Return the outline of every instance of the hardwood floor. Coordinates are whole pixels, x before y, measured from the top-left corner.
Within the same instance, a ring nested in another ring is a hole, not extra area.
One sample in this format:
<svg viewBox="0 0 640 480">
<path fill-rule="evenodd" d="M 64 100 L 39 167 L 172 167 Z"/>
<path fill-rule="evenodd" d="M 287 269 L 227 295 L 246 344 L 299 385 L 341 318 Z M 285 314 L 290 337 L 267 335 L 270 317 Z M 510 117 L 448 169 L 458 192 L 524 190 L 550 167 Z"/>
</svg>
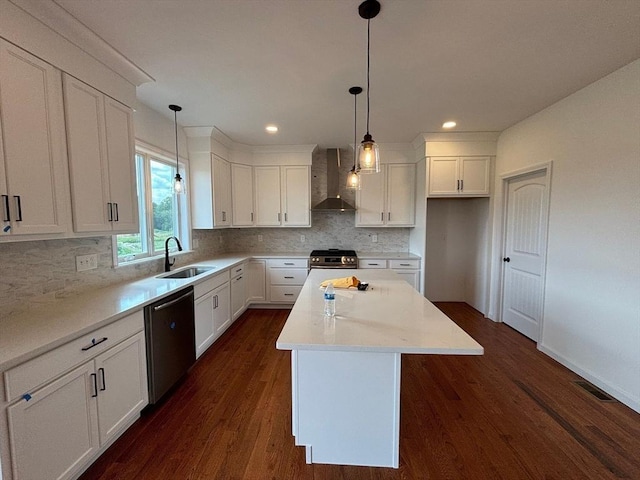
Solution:
<svg viewBox="0 0 640 480">
<path fill-rule="evenodd" d="M 400 469 L 393 469 L 305 464 L 304 447 L 295 447 L 291 429 L 290 353 L 275 349 L 275 341 L 287 317 L 287 310 L 248 310 L 196 364 L 185 379 L 167 400 L 147 412 L 82 476 L 82 480 L 197 479 L 403 480 L 416 479 L 640 479 L 640 415 L 618 402 L 601 402 L 572 382 L 581 378 L 535 349 L 535 344 L 504 324 L 495 324 L 464 303 L 439 303 L 440 308 L 486 348 L 483 357 L 402 355 Z"/>
</svg>

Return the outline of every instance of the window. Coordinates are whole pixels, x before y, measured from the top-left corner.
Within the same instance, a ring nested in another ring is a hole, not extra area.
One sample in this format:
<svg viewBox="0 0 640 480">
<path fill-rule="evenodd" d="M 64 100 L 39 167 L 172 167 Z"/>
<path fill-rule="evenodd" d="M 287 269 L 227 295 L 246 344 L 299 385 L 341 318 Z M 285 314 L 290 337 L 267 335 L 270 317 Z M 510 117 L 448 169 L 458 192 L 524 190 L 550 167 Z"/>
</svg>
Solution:
<svg viewBox="0 0 640 480">
<path fill-rule="evenodd" d="M 175 236 L 180 239 L 183 249 L 189 249 L 189 241 L 188 214 L 187 209 L 188 201 L 186 195 L 173 195 L 173 182 L 176 172 L 176 166 L 175 161 L 137 145 L 135 159 L 140 228 L 139 233 L 115 235 L 115 241 L 117 252 L 117 263 L 121 264 L 144 258 L 160 256 L 164 254 L 164 246 L 167 238 Z M 171 242 L 171 251 L 177 250 L 175 242 Z M 180 163 L 180 171 L 184 173 L 184 165 Z"/>
</svg>

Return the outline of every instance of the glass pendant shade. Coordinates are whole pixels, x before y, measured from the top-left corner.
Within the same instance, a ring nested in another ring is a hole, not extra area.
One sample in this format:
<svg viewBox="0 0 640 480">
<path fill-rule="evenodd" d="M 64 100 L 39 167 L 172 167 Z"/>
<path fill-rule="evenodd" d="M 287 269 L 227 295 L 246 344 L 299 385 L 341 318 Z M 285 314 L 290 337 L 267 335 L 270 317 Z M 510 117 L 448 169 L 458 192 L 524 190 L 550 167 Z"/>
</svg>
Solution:
<svg viewBox="0 0 640 480">
<path fill-rule="evenodd" d="M 347 183 L 346 187 L 349 189 L 356 190 L 360 190 L 360 179 L 356 171 L 354 165 L 347 176 Z"/>
<path fill-rule="evenodd" d="M 359 146 L 357 159 L 358 159 L 357 169 L 360 174 L 374 174 L 380 172 L 380 155 L 378 146 L 369 134 L 367 134 Z"/>
<path fill-rule="evenodd" d="M 182 178 L 179 173 L 176 173 L 176 176 L 174 177 L 173 190 L 175 194 L 184 194 L 186 193 L 186 189 L 184 180 Z"/>
</svg>

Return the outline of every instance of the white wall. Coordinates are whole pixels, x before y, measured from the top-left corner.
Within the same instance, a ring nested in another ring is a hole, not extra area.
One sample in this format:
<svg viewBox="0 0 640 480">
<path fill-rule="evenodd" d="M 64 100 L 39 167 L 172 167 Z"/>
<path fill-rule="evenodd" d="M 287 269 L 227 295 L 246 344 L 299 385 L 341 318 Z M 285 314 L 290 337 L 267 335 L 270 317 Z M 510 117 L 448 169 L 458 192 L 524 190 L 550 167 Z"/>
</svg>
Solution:
<svg viewBox="0 0 640 480">
<path fill-rule="evenodd" d="M 499 139 L 496 172 L 492 267 L 491 318 L 498 317 L 502 203 L 503 187 L 500 175 L 536 164 L 552 161 L 552 171 L 543 327 L 539 348 L 640 412 L 640 59 L 504 131 Z"/>
<path fill-rule="evenodd" d="M 169 110 L 167 105 L 167 111 L 172 117 L 165 116 L 143 104 L 138 102 L 135 109 L 134 118 L 134 128 L 136 139 L 152 146 L 171 158 L 175 158 L 175 128 L 173 118 L 173 112 Z M 178 138 L 179 142 L 178 146 L 180 159 L 188 159 L 187 138 L 180 124 L 180 113 L 178 113 Z"/>
</svg>

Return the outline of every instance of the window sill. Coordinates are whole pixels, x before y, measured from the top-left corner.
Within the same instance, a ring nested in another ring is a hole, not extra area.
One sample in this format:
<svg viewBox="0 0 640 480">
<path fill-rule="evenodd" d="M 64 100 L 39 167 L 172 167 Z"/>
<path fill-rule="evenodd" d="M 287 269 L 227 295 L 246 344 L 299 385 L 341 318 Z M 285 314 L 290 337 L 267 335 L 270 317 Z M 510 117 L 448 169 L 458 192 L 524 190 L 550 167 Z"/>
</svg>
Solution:
<svg viewBox="0 0 640 480">
<path fill-rule="evenodd" d="M 160 260 L 164 260 L 165 256 L 164 254 L 159 254 L 161 255 L 156 255 L 132 260 L 124 262 L 114 262 L 114 269 L 136 265 L 144 264 L 145 263 Z M 174 257 L 180 257 L 187 254 L 194 253 L 194 250 L 188 250 L 184 250 L 179 252 L 169 252 L 170 260 Z"/>
</svg>

